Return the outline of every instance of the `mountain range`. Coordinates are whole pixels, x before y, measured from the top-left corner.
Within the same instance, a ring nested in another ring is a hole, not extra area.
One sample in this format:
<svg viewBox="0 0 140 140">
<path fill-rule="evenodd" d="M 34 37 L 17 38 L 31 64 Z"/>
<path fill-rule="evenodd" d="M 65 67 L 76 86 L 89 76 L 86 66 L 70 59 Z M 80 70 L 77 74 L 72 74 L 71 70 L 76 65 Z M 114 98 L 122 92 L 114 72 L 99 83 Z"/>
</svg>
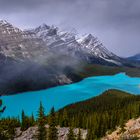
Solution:
<svg viewBox="0 0 140 140">
<path fill-rule="evenodd" d="M 0 21 L 0 54 L 6 57 L 8 57 L 12 58 L 16 60 L 21 60 L 21 61 L 26 59 L 33 60 L 31 61 L 38 59 L 38 57 L 43 57 L 43 59 L 48 58 L 49 55 L 50 57 L 50 53 L 53 55 L 65 55 L 77 58 L 77 59 L 90 63 L 96 63 L 106 65 L 117 65 L 115 66 L 127 65 L 134 66 L 127 61 L 129 60 L 120 57 L 111 52 L 95 37 L 91 34 L 79 37 L 74 33 L 60 30 L 58 27 L 53 26 L 49 26 L 45 24 L 43 24 L 40 26 L 34 29 L 26 30 L 24 31 L 14 26 L 6 21 L 1 20 L 3 21 Z M 137 54 L 136 56 L 133 57 L 137 57 Z"/>
<path fill-rule="evenodd" d="M 98 39 L 91 34 L 86 35 L 82 36 L 78 36 L 75 32 L 71 31 L 70 32 L 62 30 L 57 27 L 44 24 L 36 28 L 26 30 L 22 30 L 14 26 L 10 23 L 4 20 L 0 20 L 0 64 L 1 68 L 0 73 L 0 94 L 5 94 L 14 93 L 31 90 L 36 90 L 53 86 L 60 84 L 66 84 L 81 80 L 79 74 L 83 69 L 84 66 L 96 64 L 110 66 L 123 67 L 140 68 L 140 62 L 133 59 L 133 61 L 128 58 L 122 58 L 109 51 Z"/>
<path fill-rule="evenodd" d="M 134 61 L 140 61 L 140 53 L 139 53 L 135 55 L 127 58 L 128 59 Z"/>
<path fill-rule="evenodd" d="M 94 63 L 106 65 L 115 65 L 120 66 L 127 63 L 126 60 L 124 60 L 111 52 L 105 48 L 101 42 L 95 37 L 91 34 L 89 34 L 79 37 L 78 38 L 76 33 L 70 32 L 60 30 L 58 27 L 53 26 L 49 26 L 45 24 L 42 25 L 34 29 L 27 31 L 31 34 L 35 34 L 38 37 L 42 39 L 47 44 L 48 48 L 56 54 L 67 55 L 72 56 L 70 57 L 75 57 L 80 60 L 90 63 Z"/>
</svg>

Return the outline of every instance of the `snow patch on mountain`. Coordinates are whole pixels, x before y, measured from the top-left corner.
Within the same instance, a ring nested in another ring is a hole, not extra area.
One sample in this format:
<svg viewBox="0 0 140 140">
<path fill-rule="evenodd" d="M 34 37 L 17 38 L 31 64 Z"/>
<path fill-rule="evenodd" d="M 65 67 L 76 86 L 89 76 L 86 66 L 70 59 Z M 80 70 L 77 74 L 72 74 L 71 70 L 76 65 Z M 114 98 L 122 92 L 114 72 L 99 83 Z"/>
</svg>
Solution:
<svg viewBox="0 0 140 140">
<path fill-rule="evenodd" d="M 48 55 L 47 50 L 48 50 L 54 53 L 54 55 L 68 55 L 74 58 L 78 58 L 79 60 L 84 61 L 91 63 L 107 64 L 116 65 L 123 65 L 123 64 L 125 60 L 122 61 L 122 58 L 119 57 L 111 52 L 99 41 L 97 37 L 95 37 L 91 34 L 90 34 L 83 36 L 79 36 L 76 31 L 77 30 L 73 29 L 69 31 L 63 30 L 55 26 L 49 26 L 45 24 L 43 24 L 36 28 L 28 30 L 21 30 L 6 21 L 0 21 L 0 53 L 6 56 L 11 57 L 15 59 L 33 59 L 37 56 L 42 56 L 44 57 Z"/>
<path fill-rule="evenodd" d="M 10 57 L 17 60 L 30 59 L 35 57 L 40 54 L 41 55 L 42 54 L 41 50 L 44 49 L 44 53 L 46 51 L 43 46 L 45 44 L 42 40 L 42 39 L 37 38 L 37 36 L 33 33 L 25 31 L 22 30 L 14 26 L 6 21 L 1 20 L 0 23 L 0 54 L 4 55 L 6 57 Z M 40 53 L 41 51 L 41 54 Z"/>
</svg>

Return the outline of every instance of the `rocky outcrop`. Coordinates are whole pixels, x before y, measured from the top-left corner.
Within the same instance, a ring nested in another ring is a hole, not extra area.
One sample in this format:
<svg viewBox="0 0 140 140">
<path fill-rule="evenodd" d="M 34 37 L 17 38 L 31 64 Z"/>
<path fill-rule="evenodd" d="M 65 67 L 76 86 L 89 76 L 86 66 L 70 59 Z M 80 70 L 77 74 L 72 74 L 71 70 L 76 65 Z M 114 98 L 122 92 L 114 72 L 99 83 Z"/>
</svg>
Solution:
<svg viewBox="0 0 140 140">
<path fill-rule="evenodd" d="M 36 125 L 35 127 L 31 127 L 27 129 L 28 130 L 22 132 L 19 127 L 18 129 L 17 127 L 16 131 L 16 135 L 14 139 L 15 140 L 37 140 L 37 135 L 38 131 L 37 131 L 38 129 Z M 67 140 L 67 135 L 69 132 L 69 128 L 67 127 L 58 127 L 60 126 L 57 127 L 58 131 L 58 140 Z M 87 134 L 87 130 L 80 129 L 81 130 L 81 138 L 84 140 L 86 139 Z M 74 131 L 75 136 L 77 136 L 79 132 L 79 129 L 78 128 L 76 128 L 72 131 Z M 48 127 L 50 126 L 46 125 L 46 129 L 48 129 Z"/>
<path fill-rule="evenodd" d="M 101 139 L 104 140 L 140 140 L 140 118 L 136 119 L 132 119 L 127 122 L 124 127 L 125 128 L 121 128 L 119 126 L 115 131 L 110 134 L 108 134 L 103 138 Z"/>
<path fill-rule="evenodd" d="M 17 127 L 16 131 L 16 135 L 14 139 L 15 140 L 37 140 L 36 136 L 37 134 L 37 127 L 31 127 L 29 128 L 25 131 L 22 132 L 19 127 L 18 129 Z"/>
</svg>

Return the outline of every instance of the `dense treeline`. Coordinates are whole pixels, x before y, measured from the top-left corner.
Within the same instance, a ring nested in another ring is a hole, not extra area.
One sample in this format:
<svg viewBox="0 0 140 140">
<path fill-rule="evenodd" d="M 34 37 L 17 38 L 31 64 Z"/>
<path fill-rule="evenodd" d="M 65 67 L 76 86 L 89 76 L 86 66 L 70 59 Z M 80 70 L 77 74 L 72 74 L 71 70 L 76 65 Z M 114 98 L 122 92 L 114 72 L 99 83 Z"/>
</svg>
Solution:
<svg viewBox="0 0 140 140">
<path fill-rule="evenodd" d="M 13 139 L 15 135 L 15 131 L 17 127 L 20 127 L 21 131 L 25 131 L 26 130 L 30 127 L 35 125 L 38 126 L 38 132 L 36 136 L 39 140 L 57 140 L 58 138 L 58 134 L 56 126 L 59 125 L 62 127 L 70 127 L 70 130 L 68 136 L 68 140 L 81 140 L 81 134 L 80 129 L 77 138 L 76 137 L 73 132 L 73 128 L 79 128 L 87 129 L 88 131 L 87 140 L 93 140 L 97 138 L 99 138 L 105 135 L 107 131 L 112 131 L 114 130 L 116 126 L 121 126 L 123 131 L 124 124 L 127 120 L 140 116 L 140 96 L 138 95 L 133 95 L 120 91 L 114 90 L 111 90 L 107 91 L 101 95 L 91 99 L 81 102 L 69 105 L 62 109 L 57 112 L 56 113 L 53 107 L 51 110 L 49 116 L 46 116 L 44 112 L 45 112 L 42 104 L 41 102 L 38 111 L 38 116 L 36 120 L 35 120 L 33 115 L 32 114 L 29 118 L 23 110 L 21 113 L 21 119 L 17 118 L 11 118 L 1 119 L 0 122 L 0 140 Z M 46 129 L 46 124 L 49 124 L 49 128 Z"/>
<path fill-rule="evenodd" d="M 124 67 L 110 66 L 106 66 L 95 64 L 93 65 L 92 63 L 91 65 L 89 64 L 87 65 L 85 65 L 82 71 L 79 73 L 77 74 L 82 78 L 84 78 L 92 76 L 96 76 L 107 75 L 112 75 L 122 72 L 124 72 L 128 75 L 134 77 L 140 77 L 140 68 Z"/>
<path fill-rule="evenodd" d="M 16 134 L 16 129 L 19 128 L 20 128 L 21 131 L 26 131 L 29 127 L 34 126 L 38 126 L 38 131 L 36 135 L 34 136 L 39 140 L 57 140 L 58 138 L 57 134 L 56 121 L 56 117 L 54 108 L 51 109 L 49 117 L 48 118 L 45 114 L 44 108 L 42 104 L 41 102 L 38 111 L 38 116 L 36 120 L 34 118 L 33 113 L 30 117 L 25 114 L 24 111 L 25 110 L 22 110 L 21 115 L 21 119 L 17 118 L 4 118 L 0 120 L 0 140 L 13 140 Z M 49 127 L 48 129 L 44 126 L 47 124 L 49 125 Z"/>
<path fill-rule="evenodd" d="M 23 131 L 27 129 L 35 124 L 35 121 L 33 115 L 30 117 L 26 116 L 24 113 L 24 111 L 22 111 L 22 120 L 20 121 L 19 117 L 15 118 L 4 118 L 0 119 L 0 140 L 13 140 L 15 136 L 16 132 L 16 128 L 20 127 L 21 131 Z M 4 111 L 0 112 L 2 113 L 5 111 L 2 109 Z"/>
<path fill-rule="evenodd" d="M 57 111 L 58 119 L 58 125 L 59 123 L 62 127 L 65 126 L 78 127 L 82 128 L 87 129 L 89 130 L 88 139 L 89 140 L 95 139 L 104 136 L 108 130 L 114 130 L 117 126 L 121 126 L 123 127 L 124 122 L 131 118 L 134 118 L 140 116 L 140 97 L 139 95 L 135 96 L 136 95 L 127 94 L 127 93 L 115 90 L 109 90 L 99 96 L 83 102 L 81 102 L 74 104 L 68 106 L 58 112 Z"/>
<path fill-rule="evenodd" d="M 13 119 L 9 118 L 5 118 L 7 119 L 1 119 L 0 122 L 0 140 L 6 140 L 10 139 L 13 140 L 14 138 L 15 132 L 15 128 L 20 126 L 20 122 L 18 118 L 11 118 Z M 2 100 L 0 100 L 0 108 L 1 106 L 0 111 L 0 115 L 3 113 L 6 107 L 1 107 L 2 105 Z"/>
</svg>

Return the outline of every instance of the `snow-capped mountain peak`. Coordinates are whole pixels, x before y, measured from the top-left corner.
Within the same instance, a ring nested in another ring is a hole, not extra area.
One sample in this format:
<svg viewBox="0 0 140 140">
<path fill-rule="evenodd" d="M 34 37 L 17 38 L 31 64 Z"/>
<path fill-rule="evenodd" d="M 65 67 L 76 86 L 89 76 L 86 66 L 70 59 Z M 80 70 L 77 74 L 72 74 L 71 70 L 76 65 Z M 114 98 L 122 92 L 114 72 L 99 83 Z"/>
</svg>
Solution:
<svg viewBox="0 0 140 140">
<path fill-rule="evenodd" d="M 89 35 L 85 35 L 80 38 L 77 40 L 78 42 L 79 43 L 85 48 L 89 49 L 90 51 L 96 53 L 94 54 L 98 54 L 100 52 L 97 53 L 96 50 L 100 50 L 98 51 L 102 52 L 106 53 L 104 52 L 109 53 L 110 53 L 103 45 L 98 39 L 98 38 L 93 36 L 92 34 L 87 34 Z"/>
<path fill-rule="evenodd" d="M 22 30 L 14 26 L 5 20 L 0 20 L 0 26 L 1 30 L 4 29 L 2 30 L 6 30 L 10 32 L 22 32 Z"/>
<path fill-rule="evenodd" d="M 35 31 L 37 32 L 47 30 L 51 29 L 50 28 L 50 26 L 46 25 L 48 24 L 43 23 L 43 24 L 36 28 Z"/>
<path fill-rule="evenodd" d="M 52 40 L 51 38 L 54 38 L 55 35 L 56 37 L 58 30 L 58 28 L 54 26 L 48 26 L 47 24 L 43 24 L 38 27 L 34 29 L 28 30 L 28 32 L 36 34 L 36 36 L 44 40 L 45 41 L 51 42 L 48 40 L 48 38 Z M 54 40 L 56 39 L 52 39 Z"/>
<path fill-rule="evenodd" d="M 2 25 L 9 24 L 6 20 L 0 20 L 0 25 Z"/>
<path fill-rule="evenodd" d="M 109 63 L 114 63 L 118 65 L 121 65 L 121 63 L 116 61 L 119 61 L 119 57 L 114 54 L 107 49 L 103 45 L 98 39 L 98 38 L 92 35 L 93 34 L 89 34 L 79 37 L 76 33 L 75 35 L 75 30 L 73 31 L 69 31 L 61 30 L 61 29 L 54 26 L 49 26 L 45 24 L 42 24 L 42 25 L 32 30 L 36 35 L 42 39 L 47 43 L 48 47 L 54 51 L 58 52 L 60 51 L 73 56 L 78 54 L 81 57 L 87 61 L 91 61 L 91 58 L 94 58 L 99 59 L 103 61 L 107 61 Z M 115 61 L 114 59 L 118 59 Z"/>
<path fill-rule="evenodd" d="M 84 35 L 78 38 L 77 40 L 80 44 L 84 44 L 88 45 L 91 44 L 96 40 L 98 39 L 96 38 L 91 34 L 87 34 L 85 35 Z"/>
<path fill-rule="evenodd" d="M 45 44 L 42 40 L 35 37 L 34 36 L 35 34 L 25 31 L 23 31 L 20 29 L 14 26 L 6 21 L 0 21 L 0 56 L 1 54 L 5 56 L 5 57 L 9 57 L 20 60 L 31 58 L 34 56 L 36 56 L 37 52 L 39 54 L 41 52 L 40 49 L 44 48 Z"/>
<path fill-rule="evenodd" d="M 1 53 L 5 54 L 8 56 L 12 56 L 14 55 L 16 57 L 17 52 L 21 53 L 24 58 L 27 56 L 29 57 L 34 55 L 34 52 L 38 53 L 42 51 L 38 48 L 40 47 L 43 51 L 45 45 L 49 50 L 51 50 L 56 53 L 60 53 L 58 52 L 64 53 L 64 55 L 70 55 L 73 57 L 79 57 L 81 61 L 84 60 L 84 61 L 101 63 L 109 63 L 117 65 L 121 65 L 121 63 L 120 58 L 108 50 L 98 39 L 98 38 L 90 34 L 79 37 L 76 32 L 75 29 L 70 31 L 62 30 L 59 28 L 55 26 L 48 26 L 47 24 L 43 24 L 34 29 L 23 31 L 15 27 L 11 24 L 6 21 L 0 21 L 0 45 L 6 44 L 5 47 L 1 48 Z M 37 51 L 29 51 L 31 49 Z M 41 53 L 41 55 L 43 54 L 45 53 Z M 6 46 L 8 49 L 7 51 Z M 18 50 L 16 51 L 13 50 Z"/>
</svg>

